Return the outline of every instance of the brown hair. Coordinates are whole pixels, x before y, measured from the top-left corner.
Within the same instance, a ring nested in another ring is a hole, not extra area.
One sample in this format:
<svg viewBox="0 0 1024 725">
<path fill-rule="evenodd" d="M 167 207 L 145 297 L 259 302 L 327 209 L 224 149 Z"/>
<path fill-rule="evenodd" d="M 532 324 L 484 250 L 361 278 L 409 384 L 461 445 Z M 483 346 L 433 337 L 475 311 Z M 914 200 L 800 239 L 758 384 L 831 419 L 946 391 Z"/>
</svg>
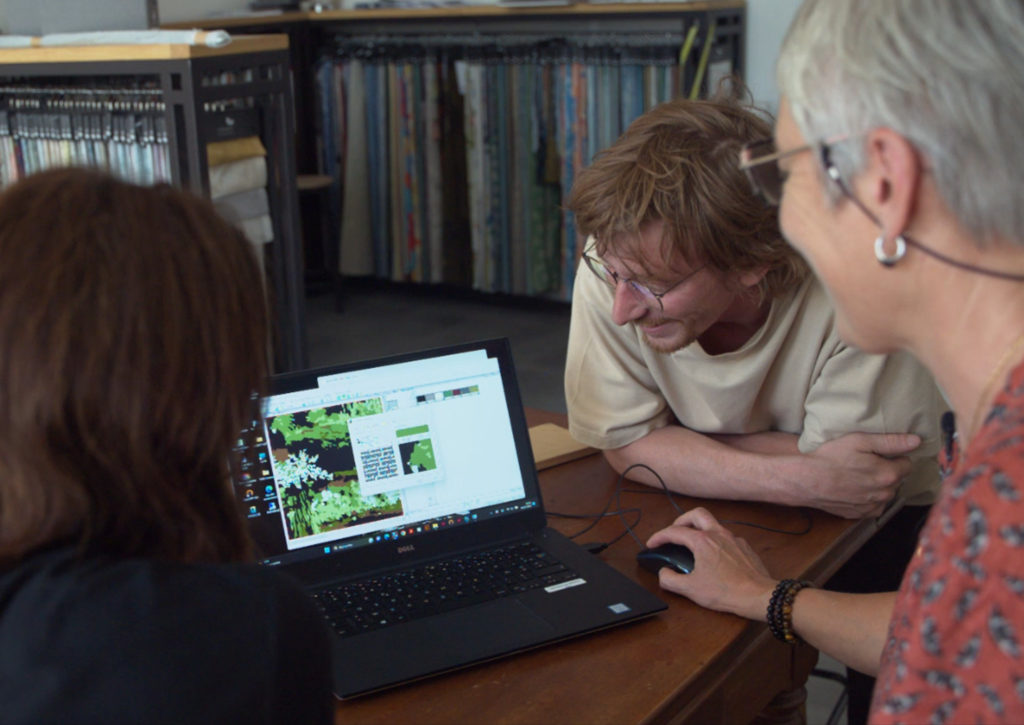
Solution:
<svg viewBox="0 0 1024 725">
<path fill-rule="evenodd" d="M 705 264 L 723 274 L 768 269 L 757 290 L 764 300 L 789 292 L 809 273 L 798 253 L 783 240 L 778 225 L 777 210 L 758 199 L 737 163 L 743 144 L 771 136 L 771 124 L 754 109 L 733 100 L 690 101 L 679 99 L 663 103 L 636 119 L 612 146 L 598 154 L 592 164 L 580 172 L 565 205 L 574 214 L 577 231 L 595 237 L 598 255 L 611 249 L 622 255 L 639 240 L 642 225 L 662 219 L 667 240 L 665 264 L 672 249 L 692 264 Z"/>
<path fill-rule="evenodd" d="M 240 431 L 253 413 L 252 394 L 261 389 L 266 373 L 267 316 L 260 269 L 245 237 L 218 216 L 210 203 L 164 184 L 144 189 L 92 170 L 64 169 L 38 173 L 0 194 L 0 447 L 0 561 L 12 561 L 39 547 L 70 540 L 83 551 L 125 556 L 149 556 L 181 561 L 243 559 L 249 555 L 248 536 L 229 483 L 229 460 Z"/>
</svg>

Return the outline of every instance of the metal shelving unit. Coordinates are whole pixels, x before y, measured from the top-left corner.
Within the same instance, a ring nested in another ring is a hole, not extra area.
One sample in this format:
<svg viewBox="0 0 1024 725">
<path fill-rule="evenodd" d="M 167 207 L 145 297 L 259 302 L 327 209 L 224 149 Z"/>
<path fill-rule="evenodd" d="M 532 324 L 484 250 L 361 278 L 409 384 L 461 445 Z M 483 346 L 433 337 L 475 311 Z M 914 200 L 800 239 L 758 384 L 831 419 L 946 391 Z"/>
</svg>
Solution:
<svg viewBox="0 0 1024 725">
<path fill-rule="evenodd" d="M 59 94 L 62 89 L 144 89 L 155 102 L 153 113 L 161 115 L 169 153 L 171 183 L 207 196 L 210 188 L 205 144 L 243 133 L 257 133 L 267 151 L 267 189 L 273 226 L 273 241 L 266 246 L 267 267 L 273 293 L 275 325 L 273 344 L 275 370 L 301 369 L 307 365 L 302 264 L 296 184 L 293 105 L 287 36 L 267 35 L 237 38 L 224 48 L 162 44 L 9 49 L 0 51 L 0 84 L 9 88 L 23 86 Z M 10 107 L 13 93 L 0 100 L 0 104 L 12 118 L 18 112 Z"/>
</svg>

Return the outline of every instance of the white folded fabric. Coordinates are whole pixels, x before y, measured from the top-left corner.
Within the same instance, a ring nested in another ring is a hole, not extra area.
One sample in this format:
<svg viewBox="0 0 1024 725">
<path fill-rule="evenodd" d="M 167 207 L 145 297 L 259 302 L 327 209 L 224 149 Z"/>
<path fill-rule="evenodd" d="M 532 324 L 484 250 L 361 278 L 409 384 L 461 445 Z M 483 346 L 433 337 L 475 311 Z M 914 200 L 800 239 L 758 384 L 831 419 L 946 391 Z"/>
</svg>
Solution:
<svg viewBox="0 0 1024 725">
<path fill-rule="evenodd" d="M 254 218 L 246 219 L 235 222 L 235 226 L 241 230 L 252 244 L 257 245 L 265 244 L 273 241 L 274 237 L 272 220 L 269 214 Z"/>
<path fill-rule="evenodd" d="M 210 195 L 211 199 L 216 200 L 228 195 L 260 188 L 267 187 L 267 170 L 266 159 L 261 156 L 257 156 L 214 166 L 209 167 Z"/>
<path fill-rule="evenodd" d="M 215 201 L 215 206 L 222 217 L 231 222 L 236 222 L 261 216 L 268 215 L 270 211 L 268 193 L 263 187 L 224 196 Z"/>
</svg>

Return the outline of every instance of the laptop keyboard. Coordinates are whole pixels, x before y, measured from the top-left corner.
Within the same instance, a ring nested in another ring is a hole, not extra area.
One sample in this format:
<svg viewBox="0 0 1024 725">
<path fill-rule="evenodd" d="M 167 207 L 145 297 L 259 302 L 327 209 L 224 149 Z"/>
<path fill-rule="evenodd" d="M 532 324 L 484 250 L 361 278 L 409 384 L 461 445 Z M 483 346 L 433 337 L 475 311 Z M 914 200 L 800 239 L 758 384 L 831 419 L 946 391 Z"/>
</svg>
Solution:
<svg viewBox="0 0 1024 725">
<path fill-rule="evenodd" d="M 428 564 L 415 568 L 319 590 L 312 594 L 334 629 L 341 636 L 352 635 L 537 588 L 550 586 L 576 578 L 576 574 L 531 542 L 522 542 Z"/>
</svg>

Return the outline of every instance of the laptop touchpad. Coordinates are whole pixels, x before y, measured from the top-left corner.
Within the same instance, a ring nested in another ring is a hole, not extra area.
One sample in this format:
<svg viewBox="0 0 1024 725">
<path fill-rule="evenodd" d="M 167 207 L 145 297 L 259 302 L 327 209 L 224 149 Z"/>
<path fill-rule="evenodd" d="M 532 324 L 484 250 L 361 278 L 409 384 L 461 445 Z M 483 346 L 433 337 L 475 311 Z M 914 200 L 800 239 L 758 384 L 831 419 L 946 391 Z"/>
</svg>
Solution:
<svg viewBox="0 0 1024 725">
<path fill-rule="evenodd" d="M 501 654 L 533 645 L 540 641 L 548 640 L 555 631 L 551 625 L 516 599 L 503 599 L 432 618 L 428 620 L 432 628 L 436 629 L 440 637 L 437 641 L 446 643 L 445 648 L 452 653 L 457 653 L 469 660 Z"/>
</svg>

